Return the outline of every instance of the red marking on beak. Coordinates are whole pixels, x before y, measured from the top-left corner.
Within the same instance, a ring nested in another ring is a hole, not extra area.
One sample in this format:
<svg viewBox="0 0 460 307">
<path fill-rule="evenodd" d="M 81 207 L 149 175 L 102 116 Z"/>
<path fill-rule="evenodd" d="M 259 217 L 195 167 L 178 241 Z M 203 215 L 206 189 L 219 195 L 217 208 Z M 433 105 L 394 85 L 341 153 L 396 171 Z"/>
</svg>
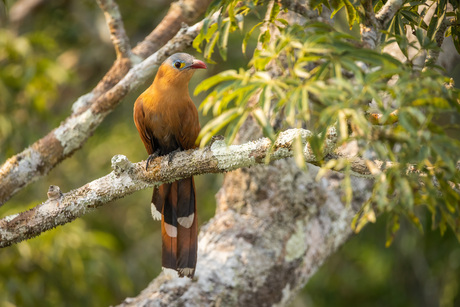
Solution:
<svg viewBox="0 0 460 307">
<path fill-rule="evenodd" d="M 197 59 L 193 60 L 193 61 L 192 65 L 189 66 L 190 68 L 195 69 L 207 69 L 207 67 L 205 63 L 199 60 L 195 60 Z"/>
</svg>

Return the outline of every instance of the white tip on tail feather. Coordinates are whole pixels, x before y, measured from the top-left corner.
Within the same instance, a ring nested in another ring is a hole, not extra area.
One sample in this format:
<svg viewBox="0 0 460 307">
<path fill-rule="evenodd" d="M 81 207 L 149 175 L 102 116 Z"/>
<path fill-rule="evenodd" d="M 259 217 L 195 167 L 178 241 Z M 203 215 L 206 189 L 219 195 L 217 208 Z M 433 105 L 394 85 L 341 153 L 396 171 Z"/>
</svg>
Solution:
<svg viewBox="0 0 460 307">
<path fill-rule="evenodd" d="M 155 220 L 161 220 L 161 213 L 158 211 L 153 203 L 151 203 L 151 210 L 152 218 Z"/>
<path fill-rule="evenodd" d="M 187 217 L 180 217 L 177 219 L 179 224 L 184 227 L 186 228 L 190 228 L 192 226 L 194 219 L 194 213 L 193 213 Z"/>
<path fill-rule="evenodd" d="M 165 230 L 168 236 L 173 237 L 171 238 L 177 237 L 177 227 L 174 226 L 166 223 L 164 223 Z"/>
<path fill-rule="evenodd" d="M 192 278 L 191 277 L 194 273 L 195 269 L 193 268 L 178 268 L 179 276 L 181 277 L 185 276 L 188 277 Z"/>
<path fill-rule="evenodd" d="M 169 278 L 172 278 L 179 277 L 178 272 L 176 270 L 168 268 L 162 267 L 162 270 L 165 276 Z"/>
</svg>

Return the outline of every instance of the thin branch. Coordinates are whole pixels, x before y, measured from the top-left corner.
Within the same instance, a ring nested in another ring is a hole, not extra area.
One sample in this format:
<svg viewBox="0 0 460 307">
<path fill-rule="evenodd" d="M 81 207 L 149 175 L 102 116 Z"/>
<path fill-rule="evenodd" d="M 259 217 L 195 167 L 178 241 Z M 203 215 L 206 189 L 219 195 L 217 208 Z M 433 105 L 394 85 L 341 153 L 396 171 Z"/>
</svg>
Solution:
<svg viewBox="0 0 460 307">
<path fill-rule="evenodd" d="M 203 20 L 190 27 L 184 27 L 174 38 L 169 40 L 162 48 L 142 62 L 128 69 L 131 65 L 123 66 L 117 66 L 120 71 L 107 74 L 101 82 L 105 84 L 104 91 L 97 87 L 94 91 L 79 98 L 74 105 L 74 113 L 44 137 L 33 144 L 22 152 L 8 159 L 0 168 L 0 205 L 2 205 L 10 198 L 24 187 L 46 174 L 60 162 L 72 154 L 82 146 L 106 116 L 120 103 L 121 99 L 152 75 L 158 65 L 167 57 L 190 46 L 202 27 Z M 112 86 L 109 86 L 113 80 L 119 77 L 123 67 L 127 69 L 117 83 Z M 217 18 L 213 18 L 209 25 L 215 22 Z M 107 78 L 112 81 L 104 82 Z M 124 61 L 116 61 L 120 64 Z"/>
<path fill-rule="evenodd" d="M 379 36 L 379 32 L 378 32 L 380 28 L 374 12 L 372 0 L 369 0 L 361 2 L 364 8 L 364 15 L 362 19 L 362 23 L 360 23 L 360 28 L 361 40 L 366 48 L 372 49 L 376 49 L 378 44 Z"/>
<path fill-rule="evenodd" d="M 191 176 L 208 173 L 220 173 L 267 162 L 281 159 L 293 156 L 293 144 L 298 136 L 305 145 L 304 149 L 305 161 L 314 163 L 318 161 L 306 140 L 313 135 L 309 131 L 301 129 L 290 129 L 280 134 L 274 145 L 267 137 L 241 145 L 235 145 L 227 146 L 223 140 L 217 140 L 210 146 L 201 149 L 179 152 L 169 161 L 171 157 L 167 156 L 155 159 L 150 165 L 148 171 L 145 170 L 145 161 L 134 164 L 128 161 L 126 157 L 118 155 L 112 159 L 112 167 L 114 171 L 79 188 L 64 194 L 56 193 L 59 189 L 55 187 L 48 192 L 49 199 L 41 204 L 27 211 L 3 218 L 0 222 L 0 248 L 34 237 L 45 231 L 72 221 L 90 211 L 109 202 L 127 195 L 141 189 Z M 332 152 L 335 146 L 337 135 L 334 128 L 330 128 L 326 140 L 324 155 Z"/>
<path fill-rule="evenodd" d="M 101 9 L 103 10 L 110 33 L 110 37 L 115 48 L 117 59 L 123 58 L 127 58 L 133 61 L 133 55 L 131 51 L 130 43 L 125 31 L 122 19 L 118 6 L 116 2 L 112 0 L 96 0 Z"/>
</svg>

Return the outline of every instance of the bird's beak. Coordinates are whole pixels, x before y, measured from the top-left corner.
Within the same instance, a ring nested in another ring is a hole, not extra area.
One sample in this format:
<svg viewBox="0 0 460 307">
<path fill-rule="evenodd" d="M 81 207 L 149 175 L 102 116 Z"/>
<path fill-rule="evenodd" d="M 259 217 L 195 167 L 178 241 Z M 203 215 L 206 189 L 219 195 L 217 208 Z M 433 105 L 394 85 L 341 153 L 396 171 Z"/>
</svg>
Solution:
<svg viewBox="0 0 460 307">
<path fill-rule="evenodd" d="M 192 63 L 189 67 L 189 68 L 196 69 L 207 69 L 207 67 L 205 63 L 199 60 L 195 59 L 194 59 Z"/>
</svg>

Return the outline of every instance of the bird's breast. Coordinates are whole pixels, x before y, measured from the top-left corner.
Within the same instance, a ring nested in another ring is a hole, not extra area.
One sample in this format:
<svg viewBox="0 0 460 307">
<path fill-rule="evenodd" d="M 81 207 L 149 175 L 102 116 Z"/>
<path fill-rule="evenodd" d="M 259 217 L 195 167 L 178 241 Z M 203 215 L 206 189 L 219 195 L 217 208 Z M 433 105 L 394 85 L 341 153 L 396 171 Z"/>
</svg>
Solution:
<svg viewBox="0 0 460 307">
<path fill-rule="evenodd" d="M 177 139 L 181 131 L 181 125 L 187 113 L 184 111 L 188 109 L 188 104 L 192 103 L 187 91 L 184 96 L 184 94 L 179 95 L 173 91 L 167 91 L 167 92 L 151 89 L 143 94 L 143 105 L 145 117 L 145 123 L 162 148 L 169 152 L 179 148 L 179 144 L 177 143 Z"/>
</svg>

